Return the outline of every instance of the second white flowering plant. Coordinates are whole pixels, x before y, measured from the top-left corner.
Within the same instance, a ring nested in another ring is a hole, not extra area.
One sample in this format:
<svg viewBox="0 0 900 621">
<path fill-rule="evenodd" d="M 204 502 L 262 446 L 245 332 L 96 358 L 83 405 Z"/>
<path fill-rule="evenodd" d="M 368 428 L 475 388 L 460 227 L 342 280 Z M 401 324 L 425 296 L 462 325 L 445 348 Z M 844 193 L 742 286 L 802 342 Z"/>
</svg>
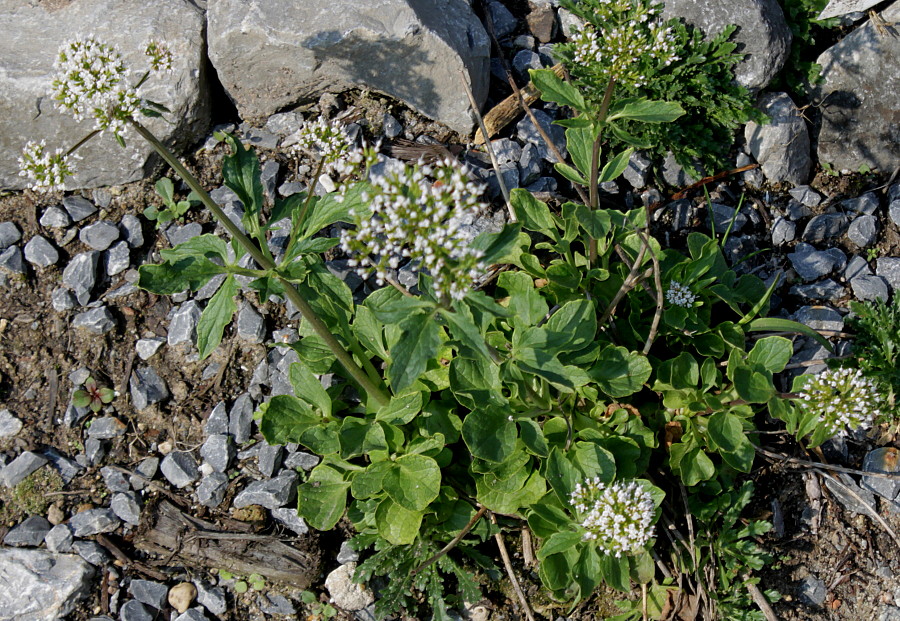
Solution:
<svg viewBox="0 0 900 621">
<path fill-rule="evenodd" d="M 613 58 L 605 70 L 586 68 L 583 79 L 569 84 L 538 71 L 532 75 L 545 97 L 579 113 L 566 121 L 572 164 L 558 163 L 559 173 L 587 189 L 586 200 L 551 207 L 523 189 L 513 190 L 510 201 L 515 218 L 497 231 L 466 237 L 466 223 L 488 209 L 467 170 L 453 160 L 392 166 L 379 165 L 377 147 L 362 147 L 334 121 L 309 119 L 300 130 L 294 156 L 310 163 L 314 181 L 329 174 L 338 189 L 318 195 L 308 190 L 270 202 L 264 196 L 258 157 L 231 135 L 219 135 L 231 152 L 223 159 L 223 179 L 244 205 L 240 222 L 232 222 L 185 167 L 139 123 L 138 113 L 156 114 L 163 108 L 142 101 L 129 76 L 116 51 L 94 40 L 70 44 L 60 55 L 61 78 L 53 85 L 59 104 L 118 138 L 131 131 L 148 140 L 232 237 L 202 235 L 161 252 L 162 264 L 141 266 L 139 286 L 160 295 L 198 289 L 225 275 L 200 316 L 197 345 L 201 358 L 215 350 L 232 320 L 243 276 L 261 304 L 288 301 L 301 317 L 290 378 L 295 394 L 272 396 L 257 412 L 260 430 L 271 444 L 297 443 L 322 458 L 298 488 L 298 512 L 314 529 L 329 530 L 344 518 L 356 529 L 355 547 L 373 552 L 358 566 L 357 580 L 390 575 L 377 604 L 378 616 L 426 604 L 435 619 L 451 619 L 449 608 L 480 599 L 478 582 L 495 570 L 483 544 L 526 529 L 536 537 L 537 573 L 554 601 L 576 603 L 589 597 L 601 582 L 624 591 L 642 583 L 656 596 L 675 588 L 655 571 L 664 563 L 653 555 L 664 519 L 668 532 L 693 519 L 684 506 L 702 504 L 711 524 L 725 512 L 730 528 L 738 518 L 729 491 L 754 462 L 753 429 L 766 412 L 790 421 L 813 406 L 802 394 L 780 394 L 772 381 L 793 355 L 791 340 L 767 335 L 747 345 L 753 331 L 811 331 L 793 322 L 764 318 L 774 286 L 731 270 L 717 240 L 696 232 L 687 237 L 687 254 L 661 246 L 650 234 L 647 207 L 628 211 L 600 208 L 597 185 L 621 175 L 632 149 L 601 158 L 607 133 L 616 131 L 616 122 L 664 124 L 682 115 L 680 103 L 613 97 L 617 81 L 652 82 L 654 72 L 679 59 L 668 29 L 646 1 L 617 0 L 621 19 L 611 34 L 587 29 L 576 38 L 577 60 L 590 64 Z M 43 191 L 61 189 L 73 155 L 31 142 L 22 156 L 23 168 Z M 374 291 L 360 301 L 326 266 L 322 254 L 339 248 Z M 854 375 L 817 379 L 835 399 L 858 403 L 871 395 Z M 869 420 L 837 405 L 816 415 L 824 435 Z M 164 46 L 154 42 L 147 48 L 154 71 L 168 67 Z M 417 271 L 415 287 L 399 283 L 400 267 Z M 176 202 L 168 183 L 163 194 L 180 210 L 192 206 Z M 729 532 L 714 541 L 736 542 L 746 535 Z M 332 373 L 338 380 L 326 389 L 319 380 Z M 88 68 L 74 78 L 72 63 Z M 810 433 L 806 421 L 791 429 Z M 276 233 L 287 244 L 269 244 Z M 640 63 L 621 62 L 631 53 Z"/>
</svg>

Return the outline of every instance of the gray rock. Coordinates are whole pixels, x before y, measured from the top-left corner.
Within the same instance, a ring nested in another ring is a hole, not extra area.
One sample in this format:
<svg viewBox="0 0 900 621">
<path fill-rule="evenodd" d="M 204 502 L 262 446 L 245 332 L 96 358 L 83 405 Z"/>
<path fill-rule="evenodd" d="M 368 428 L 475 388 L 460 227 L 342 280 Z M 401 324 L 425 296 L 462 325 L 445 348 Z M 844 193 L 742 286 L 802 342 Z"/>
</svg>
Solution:
<svg viewBox="0 0 900 621">
<path fill-rule="evenodd" d="M 245 144 L 251 145 L 258 148 L 269 149 L 274 149 L 278 146 L 279 138 L 278 136 L 267 131 L 241 123 L 241 129 L 244 134 L 242 138 Z"/>
<path fill-rule="evenodd" d="M 231 408 L 229 415 L 229 433 L 234 437 L 235 443 L 239 445 L 243 444 L 249 440 L 252 432 L 254 405 L 248 393 L 244 393 L 236 399 Z"/>
<path fill-rule="evenodd" d="M 761 169 L 767 180 L 774 183 L 785 182 L 797 185 L 805 183 L 808 179 L 812 165 L 810 150 L 810 142 L 806 124 L 797 107 L 786 93 L 768 93 L 759 99 L 758 107 L 771 119 L 769 123 L 760 125 L 752 121 L 745 126 L 745 139 L 752 155 L 759 162 Z"/>
<path fill-rule="evenodd" d="M 208 282 L 195 292 L 193 296 L 194 300 L 200 301 L 210 299 L 216 292 L 227 278 L 227 274 L 217 274 L 211 278 Z"/>
<path fill-rule="evenodd" d="M 842 214 L 821 214 L 811 218 L 804 230 L 801 237 L 805 242 L 821 242 L 838 237 L 846 231 L 848 226 L 848 222 L 847 217 Z"/>
<path fill-rule="evenodd" d="M 641 189 L 647 186 L 651 170 L 652 162 L 641 152 L 634 152 L 630 157 L 628 165 L 622 175 L 634 189 Z"/>
<path fill-rule="evenodd" d="M 257 456 L 258 462 L 258 467 L 262 475 L 268 477 L 272 477 L 275 471 L 279 466 L 282 458 L 283 450 L 282 446 L 266 444 L 261 447 Z"/>
<path fill-rule="evenodd" d="M 90 295 L 97 281 L 97 270 L 100 254 L 96 251 L 86 251 L 73 257 L 63 271 L 62 278 L 62 283 L 71 290 L 80 305 L 85 306 L 90 300 Z"/>
<path fill-rule="evenodd" d="M 558 161 L 556 157 L 548 147 L 530 118 L 527 114 L 516 126 L 517 138 L 524 143 L 531 143 L 536 147 L 542 159 L 552 163 Z M 532 112 L 540 127 L 549 137 L 564 159 L 567 155 L 565 132 L 564 128 L 552 124 L 553 120 L 545 111 L 532 109 Z"/>
<path fill-rule="evenodd" d="M 495 36 L 499 39 L 509 36 L 517 29 L 518 22 L 509 10 L 501 3 L 496 0 L 489 0 L 486 4 L 487 14 L 493 25 Z"/>
<path fill-rule="evenodd" d="M 100 473 L 104 480 L 104 482 L 108 489 L 113 492 L 125 492 L 130 491 L 131 487 L 125 473 L 113 468 L 107 466 L 100 469 Z"/>
<path fill-rule="evenodd" d="M 156 457 L 147 457 L 142 460 L 134 470 L 134 474 L 128 479 L 134 489 L 139 491 L 144 489 L 149 481 L 155 477 L 159 467 L 159 459 Z"/>
<path fill-rule="evenodd" d="M 59 254 L 55 247 L 45 238 L 39 235 L 36 235 L 28 241 L 24 247 L 24 256 L 26 260 L 34 265 L 45 267 L 56 264 L 59 259 Z"/>
<path fill-rule="evenodd" d="M 32 549 L 0 548 L 0 583 L 3 587 L 0 591 L 0 618 L 18 621 L 42 621 L 65 617 L 75 610 L 81 600 L 96 588 L 93 582 L 94 572 L 92 567 L 76 556 Z"/>
<path fill-rule="evenodd" d="M 826 583 L 813 575 L 809 575 L 802 580 L 799 589 L 799 597 L 801 601 L 809 605 L 820 607 L 825 601 L 827 590 Z"/>
<path fill-rule="evenodd" d="M 224 615 L 227 610 L 227 601 L 224 589 L 220 587 L 211 585 L 211 584 L 202 580 L 195 580 L 193 583 L 197 590 L 197 596 L 196 601 L 201 605 L 209 612 L 218 616 Z"/>
<path fill-rule="evenodd" d="M 885 605 L 880 608 L 880 611 L 878 621 L 900 621 L 900 608 L 895 606 Z M 895 595 L 895 603 L 897 599 Z"/>
<path fill-rule="evenodd" d="M 111 500 L 110 507 L 114 514 L 121 520 L 127 524 L 134 526 L 140 524 L 141 510 L 141 504 L 140 499 L 136 492 L 117 492 Z"/>
<path fill-rule="evenodd" d="M 239 338 L 252 343 L 262 343 L 265 338 L 266 332 L 265 320 L 256 310 L 252 305 L 245 301 L 241 305 L 237 318 L 237 334 Z"/>
<path fill-rule="evenodd" d="M 861 301 L 872 301 L 879 300 L 887 301 L 890 293 L 888 285 L 884 278 L 876 275 L 862 275 L 851 279 L 849 282 L 855 298 Z"/>
<path fill-rule="evenodd" d="M 130 267 L 130 252 L 128 243 L 123 240 L 114 244 L 106 251 L 105 256 L 106 273 L 111 276 L 116 275 L 124 271 Z"/>
<path fill-rule="evenodd" d="M 74 478 L 80 474 L 83 469 L 77 462 L 62 455 L 53 448 L 48 448 L 43 451 L 43 455 L 49 460 L 50 464 L 57 472 L 66 484 L 70 483 Z"/>
<path fill-rule="evenodd" d="M 0 410 L 0 438 L 12 437 L 18 434 L 21 430 L 23 426 L 22 421 L 12 415 L 12 414 L 8 409 Z"/>
<path fill-rule="evenodd" d="M 524 186 L 535 182 L 541 175 L 543 168 L 542 164 L 543 160 L 541 153 L 537 146 L 531 143 L 527 143 L 522 149 L 521 157 L 518 162 L 519 170 L 519 183 Z"/>
<path fill-rule="evenodd" d="M 250 484 L 236 496 L 233 502 L 233 506 L 239 508 L 255 505 L 260 505 L 266 508 L 271 509 L 282 507 L 292 502 L 296 496 L 296 491 L 298 476 L 296 472 L 290 471 L 282 471 L 278 477 L 254 482 Z"/>
<path fill-rule="evenodd" d="M 669 185 L 676 188 L 682 188 L 696 181 L 698 181 L 682 167 L 676 160 L 673 153 L 668 153 L 660 168 L 660 172 L 665 182 Z"/>
<path fill-rule="evenodd" d="M 724 233 L 731 225 L 731 233 L 738 233 L 746 224 L 748 220 L 746 216 L 738 211 L 733 207 L 718 203 L 711 203 L 709 211 L 711 216 L 714 229 L 717 233 Z"/>
<path fill-rule="evenodd" d="M 402 125 L 398 122 L 396 118 L 390 114 L 384 113 L 382 120 L 383 132 L 386 138 L 391 140 L 397 137 L 402 133 L 403 129 Z"/>
<path fill-rule="evenodd" d="M 84 457 L 87 466 L 93 466 L 98 464 L 106 454 L 107 450 L 106 444 L 102 441 L 96 438 L 87 438 L 84 444 L 84 454 L 75 457 Z"/>
<path fill-rule="evenodd" d="M 83 511 L 72 516 L 69 521 L 69 525 L 75 537 L 85 537 L 97 534 L 111 532 L 115 530 L 120 525 L 120 521 L 113 511 L 106 508 L 97 508 Z"/>
<path fill-rule="evenodd" d="M 373 593 L 363 585 L 353 582 L 352 577 L 356 567 L 356 563 L 347 563 L 340 566 L 328 574 L 325 580 L 325 586 L 331 597 L 332 602 L 338 607 L 348 611 L 361 610 L 374 602 L 375 598 Z"/>
<path fill-rule="evenodd" d="M 74 550 L 79 556 L 92 565 L 97 566 L 103 566 L 111 560 L 108 552 L 104 548 L 94 541 L 75 540 L 72 545 Z"/>
<path fill-rule="evenodd" d="M 163 475 L 170 483 L 180 489 L 185 487 L 196 480 L 201 476 L 195 459 L 191 453 L 186 451 L 173 451 L 164 457 L 161 463 L 160 468 Z"/>
<path fill-rule="evenodd" d="M 513 59 L 512 65 L 514 73 L 518 79 L 524 82 L 528 82 L 531 75 L 527 72 L 531 69 L 537 70 L 543 68 L 543 65 L 539 54 L 529 49 L 523 49 L 516 53 Z"/>
<path fill-rule="evenodd" d="M 855 497 L 847 492 L 845 488 L 850 488 L 867 504 L 873 508 L 877 505 L 875 497 L 872 492 L 857 485 L 853 478 L 846 474 L 841 473 L 837 475 L 842 485 L 839 485 L 829 477 L 824 478 L 826 486 L 842 506 L 846 509 L 855 513 L 870 516 L 869 510 Z"/>
<path fill-rule="evenodd" d="M 133 249 L 140 248 L 144 243 L 144 239 L 142 227 L 140 219 L 136 216 L 132 214 L 125 214 L 122 218 L 119 224 L 120 232 L 122 239 L 127 242 L 128 246 Z"/>
<path fill-rule="evenodd" d="M 120 420 L 111 416 L 104 416 L 106 417 L 97 418 L 91 421 L 91 424 L 87 431 L 87 436 L 99 439 L 112 439 L 124 435 L 127 428 L 125 424 Z"/>
<path fill-rule="evenodd" d="M 878 226 L 877 218 L 872 215 L 860 215 L 853 220 L 848 227 L 847 233 L 849 240 L 861 248 L 866 248 L 874 244 L 877 238 Z"/>
<path fill-rule="evenodd" d="M 560 24 L 560 29 L 565 37 L 569 37 L 576 31 L 583 29 L 585 23 L 581 19 L 569 11 L 561 7 L 558 10 L 558 16 Z"/>
<path fill-rule="evenodd" d="M 147 366 L 143 367 L 137 367 L 133 372 L 129 381 L 129 386 L 133 405 L 138 411 L 142 411 L 148 407 L 169 397 L 169 392 L 165 382 L 159 376 L 154 368 Z"/>
<path fill-rule="evenodd" d="M 167 585 L 157 582 L 140 579 L 133 579 L 129 586 L 128 591 L 135 600 L 159 610 L 163 610 L 167 604 L 167 598 L 169 589 Z"/>
<path fill-rule="evenodd" d="M 461 69 L 467 77 L 479 106 L 487 94 L 490 42 L 483 27 L 465 0 L 443 0 L 425 7 L 412 0 L 389 0 L 373 5 L 345 0 L 312 0 L 301 5 L 289 2 L 272 2 L 252 8 L 241 0 L 214 0 L 207 5 L 209 56 L 228 95 L 235 103 L 242 119 L 261 119 L 302 99 L 311 99 L 323 91 L 350 86 L 367 87 L 398 98 L 420 112 L 466 134 L 472 127 L 468 98 L 459 83 Z"/>
<path fill-rule="evenodd" d="M 224 473 L 213 472 L 202 479 L 195 492 L 199 504 L 212 508 L 219 506 L 223 500 L 228 487 L 228 478 Z"/>
<path fill-rule="evenodd" d="M 14 222 L 6 221 L 0 223 L 0 250 L 5 249 L 21 240 L 21 232 Z"/>
<path fill-rule="evenodd" d="M 879 0 L 831 0 L 816 18 L 818 20 L 823 20 L 852 13 L 861 12 L 865 11 L 878 4 Z"/>
<path fill-rule="evenodd" d="M 51 293 L 51 304 L 54 309 L 59 312 L 64 312 L 73 309 L 78 303 L 73 293 L 68 289 L 61 287 L 56 287 Z"/>
<path fill-rule="evenodd" d="M 137 355 L 139 356 L 141 360 L 146 360 L 153 356 L 166 341 L 166 340 L 160 337 L 153 337 L 149 338 L 143 338 L 138 340 L 135 346 Z"/>
<path fill-rule="evenodd" d="M 12 275 L 23 275 L 27 273 L 21 249 L 17 246 L 11 246 L 0 253 L 0 277 L 5 278 L 1 273 L 5 272 Z"/>
<path fill-rule="evenodd" d="M 882 35 L 870 20 L 854 30 L 818 57 L 817 62 L 822 68 L 821 75 L 822 81 L 811 88 L 810 95 L 813 101 L 828 101 L 821 109 L 821 127 L 818 137 L 818 161 L 833 165 L 836 170 L 855 172 L 863 166 L 892 172 L 896 165 L 899 151 L 900 135 L 894 113 L 900 106 L 900 38 Z M 880 15 L 886 23 L 900 22 L 900 3 L 892 2 Z"/>
<path fill-rule="evenodd" d="M 202 234 L 202 226 L 196 222 L 192 222 L 182 225 L 174 225 L 169 227 L 165 232 L 166 237 L 172 247 L 176 246 Z"/>
<path fill-rule="evenodd" d="M 795 239 L 796 231 L 796 224 L 782 217 L 777 217 L 772 228 L 772 241 L 773 245 L 778 246 L 791 242 Z"/>
<path fill-rule="evenodd" d="M 63 199 L 63 206 L 67 212 L 72 221 L 77 223 L 89 217 L 97 212 L 97 208 L 88 200 L 80 196 L 72 195 L 74 196 L 68 196 Z"/>
<path fill-rule="evenodd" d="M 200 449 L 200 454 L 202 458 L 214 471 L 223 473 L 227 471 L 235 456 L 236 450 L 231 435 L 216 434 L 208 437 Z"/>
<path fill-rule="evenodd" d="M 136 599 L 133 599 L 126 602 L 122 607 L 119 613 L 119 621 L 154 621 L 155 616 L 145 605 Z"/>
<path fill-rule="evenodd" d="M 837 311 L 831 308 L 824 306 L 803 306 L 793 316 L 794 320 L 807 326 L 815 330 L 834 331 L 838 332 L 843 330 L 844 324 L 842 315 Z"/>
<path fill-rule="evenodd" d="M 344 564 L 352 562 L 356 563 L 359 559 L 359 555 L 358 552 L 354 550 L 348 541 L 342 542 L 338 553 L 336 559 L 339 564 Z"/>
<path fill-rule="evenodd" d="M 73 327 L 84 329 L 94 334 L 100 335 L 112 331 L 116 326 L 115 318 L 106 306 L 100 306 L 75 315 L 72 322 Z"/>
<path fill-rule="evenodd" d="M 873 274 L 867 261 L 859 255 L 856 255 L 851 258 L 844 270 L 843 277 L 847 282 L 858 276 L 868 276 Z"/>
<path fill-rule="evenodd" d="M 802 205 L 809 207 L 816 207 L 821 203 L 822 197 L 808 185 L 799 185 L 789 190 L 790 196 Z"/>
<path fill-rule="evenodd" d="M 289 616 L 296 615 L 296 609 L 290 601 L 282 595 L 273 593 L 269 593 L 265 595 L 261 594 L 259 601 L 261 610 L 268 615 L 284 615 Z"/>
<path fill-rule="evenodd" d="M 46 228 L 67 228 L 71 223 L 71 219 L 68 213 L 59 206 L 51 206 L 46 209 L 39 221 L 41 225 Z"/>
<path fill-rule="evenodd" d="M 822 281 L 805 285 L 794 286 L 790 290 L 791 293 L 809 301 L 823 300 L 824 301 L 833 301 L 837 300 L 844 295 L 844 288 L 833 280 L 829 279 Z"/>
<path fill-rule="evenodd" d="M 292 531 L 297 535 L 301 536 L 309 533 L 309 528 L 304 519 L 297 514 L 297 510 L 292 507 L 282 507 L 270 510 L 272 517 L 283 526 Z"/>
<path fill-rule="evenodd" d="M 879 206 L 879 201 L 877 195 L 873 192 L 867 192 L 861 196 L 841 201 L 840 206 L 844 211 L 853 213 L 869 215 L 874 215 Z"/>
<path fill-rule="evenodd" d="M 890 202 L 889 207 L 889 216 L 891 220 L 896 226 L 900 226 L 900 199 L 895 199 Z"/>
<path fill-rule="evenodd" d="M 64 524 L 58 524 L 50 529 L 45 536 L 44 542 L 48 550 L 55 553 L 67 553 L 71 551 L 74 537 L 68 525 Z"/>
<path fill-rule="evenodd" d="M 787 255 L 793 267 L 802 278 L 806 281 L 813 281 L 831 274 L 835 268 L 838 258 L 831 253 L 824 251 L 818 251 L 808 244 L 802 242 L 797 244 L 794 252 Z"/>
<path fill-rule="evenodd" d="M 898 450 L 891 447 L 883 447 L 869 451 L 865 456 L 862 469 L 867 472 L 874 472 L 886 474 L 895 474 L 900 472 L 900 463 L 898 463 Z M 896 504 L 895 500 L 900 492 L 900 480 L 868 476 L 863 476 L 861 482 L 861 487 L 871 491 L 894 504 L 895 509 L 900 506 Z"/>
<path fill-rule="evenodd" d="M 285 461 L 285 466 L 289 468 L 300 469 L 307 471 L 311 470 L 322 460 L 316 455 L 315 455 L 301 451 L 297 451 L 290 454 Z"/>
<path fill-rule="evenodd" d="M 23 480 L 43 466 L 48 462 L 47 458 L 39 454 L 29 451 L 25 451 L 15 459 L 0 470 L 0 483 L 9 488 L 15 487 Z"/>
<path fill-rule="evenodd" d="M 211 411 L 204 424 L 204 431 L 207 436 L 218 434 L 224 434 L 228 433 L 229 426 L 229 422 L 227 410 L 225 403 L 220 401 Z"/>
<path fill-rule="evenodd" d="M 797 221 L 812 215 L 812 211 L 808 206 L 804 205 L 798 201 L 792 199 L 786 207 L 786 216 L 792 221 Z"/>
<path fill-rule="evenodd" d="M 518 162 L 522 155 L 523 147 L 516 142 L 507 138 L 502 138 L 491 141 L 491 147 L 499 165 L 507 164 L 513 162 Z"/>
<path fill-rule="evenodd" d="M 201 314 L 201 309 L 195 301 L 189 300 L 177 308 L 172 314 L 170 324 L 168 328 L 167 341 L 169 347 L 174 347 L 182 343 L 192 344 L 196 339 L 196 330 Z"/>
<path fill-rule="evenodd" d="M 102 220 L 81 229 L 79 235 L 79 239 L 86 245 L 94 250 L 101 251 L 106 250 L 114 242 L 119 238 L 119 229 L 114 223 Z"/>
<path fill-rule="evenodd" d="M 708 39 L 716 35 L 727 25 L 734 24 L 739 28 L 732 38 L 746 58 L 735 68 L 736 80 L 742 85 L 754 91 L 763 90 L 782 68 L 788 57 L 792 38 L 782 10 L 776 0 L 752 0 L 736 4 L 727 0 L 708 0 L 700 3 L 690 0 L 667 0 L 663 12 L 663 18 L 682 17 L 686 21 L 702 29 Z"/>
<path fill-rule="evenodd" d="M 510 162 L 500 166 L 500 171 L 503 184 L 508 191 L 519 187 L 519 176 L 517 164 Z M 492 199 L 498 199 L 502 194 L 500 182 L 494 170 L 490 169 L 487 174 L 486 178 L 488 194 Z"/>
<path fill-rule="evenodd" d="M 208 617 L 204 613 L 200 607 L 193 607 L 195 608 L 190 608 L 183 613 L 175 617 L 174 621 L 209 621 Z"/>
<path fill-rule="evenodd" d="M 43 516 L 33 515 L 23 521 L 10 530 L 6 535 L 3 540 L 4 545 L 13 546 L 20 546 L 37 547 L 43 542 L 46 535 L 52 528 L 51 524 Z"/>
<path fill-rule="evenodd" d="M 876 274 L 885 279 L 891 288 L 891 292 L 896 292 L 900 287 L 900 258 L 892 257 L 882 257 L 877 259 L 876 264 Z"/>
</svg>

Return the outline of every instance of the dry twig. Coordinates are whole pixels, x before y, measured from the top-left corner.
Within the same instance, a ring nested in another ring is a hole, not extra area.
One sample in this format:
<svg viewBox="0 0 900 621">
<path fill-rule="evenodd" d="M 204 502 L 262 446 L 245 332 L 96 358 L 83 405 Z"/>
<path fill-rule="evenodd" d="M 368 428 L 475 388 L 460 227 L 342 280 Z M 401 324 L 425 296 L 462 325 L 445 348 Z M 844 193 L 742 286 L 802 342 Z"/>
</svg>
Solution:
<svg viewBox="0 0 900 621">
<path fill-rule="evenodd" d="M 503 541 L 502 534 L 498 531 L 494 536 L 496 542 L 507 573 L 528 621 L 535 621 L 534 617 L 524 593 L 515 575 L 507 549 Z M 495 515 L 490 513 L 491 522 L 496 526 L 497 522 Z"/>
</svg>

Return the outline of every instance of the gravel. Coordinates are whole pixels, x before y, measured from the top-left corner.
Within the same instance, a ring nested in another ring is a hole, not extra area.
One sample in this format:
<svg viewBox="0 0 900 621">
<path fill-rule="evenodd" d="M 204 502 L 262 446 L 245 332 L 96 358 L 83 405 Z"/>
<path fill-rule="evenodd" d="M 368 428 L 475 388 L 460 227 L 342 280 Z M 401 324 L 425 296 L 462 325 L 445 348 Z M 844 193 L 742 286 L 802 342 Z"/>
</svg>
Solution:
<svg viewBox="0 0 900 621">
<path fill-rule="evenodd" d="M 115 318 L 106 306 L 99 307 L 85 311 L 74 316 L 72 323 L 73 327 L 83 329 L 94 334 L 101 335 L 111 331 L 116 328 L 116 322 Z"/>
<path fill-rule="evenodd" d="M 233 507 L 240 508 L 255 505 L 259 505 L 269 509 L 275 509 L 286 505 L 292 502 L 296 496 L 296 489 L 298 478 L 297 473 L 292 471 L 284 471 L 274 478 L 252 482 L 234 498 Z"/>
<path fill-rule="evenodd" d="M 0 222 L 0 250 L 5 249 L 20 241 L 22 237 L 21 232 L 15 223 L 9 221 Z"/>
<path fill-rule="evenodd" d="M 119 238 L 119 230 L 115 223 L 108 221 L 100 221 L 82 228 L 79 234 L 79 239 L 86 245 L 94 250 L 101 251 L 106 250 L 114 242 Z"/>
<path fill-rule="evenodd" d="M 15 459 L 0 470 L 0 483 L 9 488 L 14 487 L 31 474 L 46 464 L 48 460 L 46 457 L 30 451 L 25 451 Z"/>
<path fill-rule="evenodd" d="M 196 490 L 196 495 L 198 503 L 207 507 L 214 508 L 220 505 L 224 499 L 225 493 L 227 490 L 229 480 L 227 476 L 222 473 L 214 472 L 203 477 Z"/>
<path fill-rule="evenodd" d="M 97 282 L 97 270 L 100 254 L 96 251 L 87 251 L 76 255 L 69 262 L 63 271 L 62 278 L 62 283 L 71 290 L 80 305 L 85 306 L 90 300 L 90 295 Z"/>
<path fill-rule="evenodd" d="M 41 267 L 48 267 L 56 264 L 59 259 L 59 253 L 53 245 L 47 239 L 40 235 L 36 235 L 27 242 L 24 247 L 24 256 L 27 261 L 32 264 Z"/>
<path fill-rule="evenodd" d="M 120 520 L 111 509 L 103 508 L 97 508 L 83 511 L 72 516 L 69 521 L 69 526 L 73 529 L 73 534 L 77 537 L 85 537 L 97 534 L 112 532 L 120 525 Z"/>
<path fill-rule="evenodd" d="M 173 485 L 180 489 L 185 487 L 197 480 L 200 476 L 197 463 L 195 459 L 191 453 L 186 451 L 173 451 L 163 458 L 160 468 L 164 477 Z"/>
<path fill-rule="evenodd" d="M 36 547 L 42 543 L 47 533 L 51 530 L 52 526 L 44 517 L 35 515 L 29 517 L 13 528 L 7 533 L 3 540 L 4 545 Z"/>
<path fill-rule="evenodd" d="M 209 464 L 215 472 L 225 473 L 235 457 L 236 451 L 233 440 L 230 435 L 220 434 L 215 434 L 209 436 L 201 447 L 200 454 L 205 463 Z"/>
<path fill-rule="evenodd" d="M 63 206 L 73 222 L 79 222 L 89 217 L 97 212 L 97 208 L 88 200 L 79 196 L 68 196 L 63 199 Z"/>
<path fill-rule="evenodd" d="M 144 409 L 169 397 L 169 392 L 166 384 L 158 374 L 152 367 L 137 367 L 133 372 L 129 382 L 130 391 L 133 405 L 139 411 L 146 410 Z"/>
</svg>

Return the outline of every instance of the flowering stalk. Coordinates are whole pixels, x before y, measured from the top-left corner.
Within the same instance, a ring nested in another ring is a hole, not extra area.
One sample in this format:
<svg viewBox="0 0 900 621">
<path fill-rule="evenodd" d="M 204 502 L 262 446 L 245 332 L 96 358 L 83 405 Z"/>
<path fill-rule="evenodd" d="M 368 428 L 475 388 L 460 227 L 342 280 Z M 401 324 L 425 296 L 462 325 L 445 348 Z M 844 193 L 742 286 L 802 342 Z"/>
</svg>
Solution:
<svg viewBox="0 0 900 621">
<path fill-rule="evenodd" d="M 593 478 L 577 484 L 570 496 L 570 503 L 574 508 L 584 529 L 583 540 L 595 542 L 600 550 L 605 554 L 620 558 L 624 555 L 639 553 L 652 537 L 655 508 L 652 496 L 636 481 L 603 484 L 599 478 Z"/>
<path fill-rule="evenodd" d="M 864 376 L 860 369 L 841 368 L 826 370 L 810 379 L 797 396 L 799 409 L 817 415 L 819 423 L 829 435 L 847 435 L 848 430 L 868 429 L 881 413 L 878 406 L 882 401 L 874 381 Z"/>
</svg>

